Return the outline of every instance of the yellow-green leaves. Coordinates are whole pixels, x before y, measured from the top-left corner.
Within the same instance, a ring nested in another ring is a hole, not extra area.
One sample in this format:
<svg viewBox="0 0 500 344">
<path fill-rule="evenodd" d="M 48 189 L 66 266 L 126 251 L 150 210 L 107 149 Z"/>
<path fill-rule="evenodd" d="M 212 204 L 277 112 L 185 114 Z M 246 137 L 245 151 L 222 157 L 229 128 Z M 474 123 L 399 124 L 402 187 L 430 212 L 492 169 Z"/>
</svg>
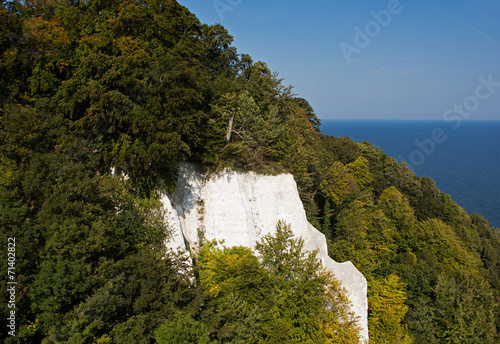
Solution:
<svg viewBox="0 0 500 344">
<path fill-rule="evenodd" d="M 420 223 L 417 228 L 417 233 L 419 245 L 421 249 L 426 249 L 434 253 L 441 263 L 445 265 L 449 269 L 455 272 L 461 270 L 472 272 L 476 272 L 481 264 L 479 256 L 467 250 L 464 244 L 453 230 L 452 227 L 437 219 L 432 219 Z"/>
<path fill-rule="evenodd" d="M 218 297 L 223 289 L 239 288 L 243 288 L 245 283 L 250 282 L 245 280 L 246 277 L 251 278 L 251 274 L 257 273 L 259 268 L 257 259 L 253 254 L 250 249 L 242 247 L 224 248 L 218 248 L 214 242 L 208 242 L 202 248 L 199 253 L 200 273 L 200 282 L 206 289 L 209 294 L 213 297 Z"/>
<path fill-rule="evenodd" d="M 391 219 L 401 229 L 408 230 L 412 228 L 416 220 L 414 215 L 414 211 L 410 205 L 408 199 L 402 195 L 398 189 L 394 187 L 390 187 L 383 192 L 378 201 L 378 206 L 383 210 L 387 217 Z"/>
<path fill-rule="evenodd" d="M 405 327 L 402 322 L 408 310 L 408 306 L 404 304 L 406 299 L 405 290 L 405 286 L 397 275 L 391 275 L 386 278 L 374 280 L 369 284 L 369 327 L 371 331 L 370 336 L 370 343 L 377 344 L 406 343 L 411 343 L 410 338 L 407 336 Z"/>
<path fill-rule="evenodd" d="M 348 169 L 344 164 L 339 161 L 335 161 L 329 169 L 324 179 L 321 183 L 320 187 L 323 193 L 338 206 L 341 205 L 346 196 L 357 188 L 357 183 L 355 179 Z"/>
<path fill-rule="evenodd" d="M 364 190 L 370 187 L 374 179 L 373 175 L 371 173 L 369 168 L 368 161 L 365 157 L 359 156 L 355 161 L 347 165 L 348 170 L 353 176 L 357 183 L 358 187 L 362 190 Z"/>
<path fill-rule="evenodd" d="M 303 249 L 304 241 L 300 238 L 294 238 L 289 226 L 280 220 L 277 225 L 275 233 L 266 236 L 255 246 L 260 255 L 256 257 L 250 249 L 242 247 L 220 248 L 213 242 L 207 242 L 199 252 L 199 278 L 202 286 L 209 296 L 206 302 L 206 314 L 211 317 L 205 320 L 212 338 L 232 340 L 236 343 L 340 343 L 359 344 L 359 329 L 344 290 L 334 276 L 322 270 L 316 256 L 316 252 L 308 253 Z M 186 326 L 193 322 L 191 318 L 186 320 Z"/>
</svg>

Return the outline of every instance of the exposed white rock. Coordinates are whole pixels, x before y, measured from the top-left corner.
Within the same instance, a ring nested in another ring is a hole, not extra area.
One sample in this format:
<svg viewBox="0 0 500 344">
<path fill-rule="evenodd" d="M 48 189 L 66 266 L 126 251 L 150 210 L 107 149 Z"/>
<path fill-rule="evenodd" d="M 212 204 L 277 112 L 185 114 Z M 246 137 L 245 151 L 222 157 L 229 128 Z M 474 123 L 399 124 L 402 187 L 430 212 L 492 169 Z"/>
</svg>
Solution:
<svg viewBox="0 0 500 344">
<path fill-rule="evenodd" d="M 185 242 L 192 248 L 197 248 L 199 231 L 203 230 L 205 239 L 210 240 L 214 239 L 223 240 L 226 246 L 243 246 L 253 248 L 256 242 L 269 233 L 274 233 L 278 221 L 283 220 L 290 225 L 294 234 L 303 239 L 307 250 L 319 249 L 319 257 L 323 265 L 334 274 L 347 291 L 347 295 L 352 304 L 352 309 L 360 321 L 362 338 L 368 342 L 367 301 L 367 281 L 351 262 L 337 263 L 328 256 L 326 240 L 324 235 L 313 227 L 307 220 L 294 178 L 291 174 L 283 174 L 276 176 L 267 176 L 254 173 L 239 173 L 230 171 L 213 175 L 203 174 L 191 165 L 185 164 L 180 168 L 178 180 L 174 194 L 163 197 L 162 201 L 170 217 L 169 222 L 174 228 L 174 236 L 167 245 L 172 248 L 186 248 Z"/>
</svg>

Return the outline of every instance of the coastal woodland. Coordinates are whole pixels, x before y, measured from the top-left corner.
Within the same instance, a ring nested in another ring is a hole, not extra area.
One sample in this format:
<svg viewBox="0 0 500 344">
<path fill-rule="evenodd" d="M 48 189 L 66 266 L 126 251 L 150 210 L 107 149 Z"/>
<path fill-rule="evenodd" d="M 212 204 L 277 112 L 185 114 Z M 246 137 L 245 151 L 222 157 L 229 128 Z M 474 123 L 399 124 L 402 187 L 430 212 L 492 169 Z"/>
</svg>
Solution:
<svg viewBox="0 0 500 344">
<path fill-rule="evenodd" d="M 198 253 L 169 252 L 164 245 L 171 231 L 159 201 L 159 190 L 173 191 L 178 164 L 188 161 L 211 172 L 226 168 L 270 174 L 293 173 L 310 223 L 327 235 L 329 255 L 337 261 L 352 261 L 368 280 L 370 343 L 457 343 L 498 344 L 500 327 L 500 232 L 479 214 L 468 214 L 428 178 L 421 177 L 368 142 L 357 143 L 346 137 L 331 137 L 320 133 L 320 122 L 311 106 L 262 62 L 233 48 L 231 35 L 222 25 L 206 25 L 174 0 L 10 0 L 0 6 L 0 280 L 0 336 L 3 343 L 359 343 L 358 326 L 349 309 L 344 290 L 334 276 L 323 271 L 314 253 L 304 252 L 302 239 L 294 237 L 286 223 L 277 223 L 275 232 L 258 243 L 255 251 L 241 247 L 229 248 L 218 242 L 204 242 Z M 15 238 L 15 260 L 8 260 L 8 238 Z M 8 282 L 16 281 L 13 299 L 6 286 Z M 15 313 L 15 330 L 8 326 L 13 309 Z"/>
</svg>

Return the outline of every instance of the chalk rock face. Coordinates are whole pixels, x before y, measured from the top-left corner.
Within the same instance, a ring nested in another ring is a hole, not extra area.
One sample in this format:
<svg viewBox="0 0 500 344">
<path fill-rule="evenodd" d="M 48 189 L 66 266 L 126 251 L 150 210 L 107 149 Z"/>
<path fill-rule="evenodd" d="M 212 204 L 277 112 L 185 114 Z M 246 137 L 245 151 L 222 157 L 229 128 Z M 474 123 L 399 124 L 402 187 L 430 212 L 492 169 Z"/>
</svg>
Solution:
<svg viewBox="0 0 500 344">
<path fill-rule="evenodd" d="M 312 251 L 318 249 L 321 263 L 333 273 L 347 291 L 347 295 L 352 304 L 352 309 L 360 321 L 362 338 L 368 342 L 367 301 L 367 281 L 351 262 L 337 263 L 328 256 L 326 240 L 325 236 L 311 225 L 307 220 L 294 178 L 291 174 L 283 174 L 276 176 L 267 176 L 254 173 L 240 173 L 229 171 L 223 173 L 207 175 L 202 173 L 191 165 L 186 164 L 181 166 L 178 180 L 174 194 L 163 196 L 162 202 L 169 213 L 169 222 L 174 228 L 173 237 L 167 245 L 171 248 L 186 248 L 186 242 L 192 249 L 198 246 L 200 230 L 206 240 L 223 240 L 226 247 L 239 246 L 254 248 L 256 242 L 266 235 L 275 232 L 277 221 L 283 220 L 290 225 L 295 237 L 301 237 L 305 242 L 305 249 Z"/>
</svg>

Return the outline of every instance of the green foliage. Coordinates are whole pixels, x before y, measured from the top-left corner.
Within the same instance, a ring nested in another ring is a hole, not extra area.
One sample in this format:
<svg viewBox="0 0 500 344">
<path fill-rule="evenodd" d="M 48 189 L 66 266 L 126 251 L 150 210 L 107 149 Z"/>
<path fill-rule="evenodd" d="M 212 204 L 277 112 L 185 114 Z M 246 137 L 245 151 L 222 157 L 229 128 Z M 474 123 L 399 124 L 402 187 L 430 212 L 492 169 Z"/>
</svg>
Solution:
<svg viewBox="0 0 500 344">
<path fill-rule="evenodd" d="M 358 268 L 362 270 L 366 277 L 369 277 L 373 274 L 385 274 L 386 266 L 389 265 L 398 248 L 398 240 L 400 236 L 395 225 L 385 214 L 380 208 L 370 203 L 365 203 L 358 200 L 345 207 L 337 217 L 337 222 L 333 236 L 332 241 L 329 246 L 329 254 L 336 260 L 340 261 L 351 260 Z"/>
<path fill-rule="evenodd" d="M 370 343 L 412 343 L 411 339 L 408 336 L 404 327 L 402 321 L 408 311 L 408 307 L 405 303 L 406 297 L 404 289 L 405 287 L 398 276 L 391 275 L 384 279 L 374 280 L 370 283 L 369 290 L 369 326 L 372 332 L 370 339 Z"/>
<path fill-rule="evenodd" d="M 477 272 L 478 268 L 481 264 L 479 257 L 465 248 L 463 243 L 454 231 L 452 227 L 436 219 L 423 221 L 417 230 L 418 244 L 420 249 L 426 248 L 430 251 L 435 252 L 436 257 L 440 263 L 444 264 L 449 270 L 453 271 L 466 270 L 472 272 Z"/>
<path fill-rule="evenodd" d="M 320 186 L 322 191 L 329 200 L 338 206 L 342 205 L 346 197 L 357 189 L 357 183 L 354 177 L 344 165 L 339 161 L 337 161 L 332 164 Z"/>
<path fill-rule="evenodd" d="M 369 223 L 365 217 L 366 208 L 364 203 L 357 201 L 343 209 L 337 217 L 337 223 L 329 249 L 329 253 L 336 261 L 345 261 L 350 258 L 356 266 L 370 267 L 371 262 L 371 254 L 367 239 Z"/>
<path fill-rule="evenodd" d="M 404 165 L 397 165 L 378 151 L 365 144 L 360 144 L 361 151 L 373 176 L 373 202 L 358 192 L 352 193 L 338 207 L 338 213 L 334 213 L 325 206 L 325 220 L 328 219 L 331 236 L 329 243 L 329 254 L 338 261 L 350 260 L 368 277 L 370 290 L 380 289 L 380 284 L 388 278 L 398 278 L 400 282 L 406 285 L 406 290 L 391 286 L 385 291 L 401 290 L 400 304 L 408 308 L 405 316 L 391 316 L 382 322 L 378 320 L 374 323 L 373 315 L 378 312 L 377 303 L 384 299 L 390 299 L 389 294 L 381 298 L 369 292 L 371 341 L 384 342 L 409 342 L 412 338 L 419 343 L 460 343 L 465 342 L 496 343 L 499 317 L 496 305 L 498 301 L 498 271 L 493 273 L 492 267 L 498 265 L 499 249 L 492 250 L 492 243 L 498 241 L 498 232 L 476 215 L 471 216 L 451 201 L 450 197 L 440 192 L 428 178 L 419 179 L 408 171 Z M 460 292 L 445 292 L 446 288 L 453 290 L 460 288 Z M 482 332 L 474 326 L 481 323 Z M 485 297 L 475 297 L 477 291 Z M 449 308 L 450 314 L 442 311 Z M 387 187 L 380 191 L 382 185 Z M 385 171 L 381 175 L 379 169 Z M 460 295 L 463 290 L 463 300 Z"/>
<path fill-rule="evenodd" d="M 435 320 L 437 324 L 437 330 L 436 337 L 441 341 L 457 343 L 492 343 L 495 339 L 494 311 L 496 307 L 493 298 L 490 288 L 487 282 L 477 276 L 471 275 L 467 273 L 461 273 L 454 277 L 449 277 L 444 275 L 440 275 L 435 288 L 436 296 L 436 315 Z"/>
<path fill-rule="evenodd" d="M 362 156 L 359 156 L 355 161 L 347 165 L 348 169 L 353 176 L 357 183 L 358 187 L 362 190 L 369 188 L 373 182 L 374 178 L 370 171 L 368 164 L 368 160 Z"/>
<path fill-rule="evenodd" d="M 359 343 L 359 329 L 350 309 L 350 304 L 339 282 L 331 275 L 322 270 L 316 258 L 316 252 L 308 253 L 303 250 L 304 241 L 299 238 L 294 238 L 288 225 L 278 221 L 275 234 L 266 236 L 255 245 L 260 257 L 255 256 L 251 250 L 243 247 L 221 248 L 214 242 L 208 242 L 200 249 L 198 257 L 198 275 L 200 286 L 205 292 L 203 303 L 201 307 L 189 313 L 177 312 L 174 317 L 166 321 L 155 333 L 155 337 L 159 343 L 189 342 L 218 343 L 224 342 L 239 343 Z"/>
<path fill-rule="evenodd" d="M 178 311 L 172 320 L 163 324 L 155 332 L 155 338 L 158 344 L 188 344 L 193 343 L 206 344 L 213 343 L 208 336 L 209 331 L 206 325 L 202 322 L 197 321 L 190 316 Z"/>
<path fill-rule="evenodd" d="M 217 297 L 223 291 L 231 290 L 233 292 L 243 293 L 246 299 L 257 301 L 263 300 L 266 296 L 260 293 L 257 286 L 261 288 L 265 285 L 269 283 L 263 273 L 257 258 L 253 254 L 250 249 L 241 247 L 225 248 L 221 250 L 216 247 L 213 242 L 204 245 L 200 251 L 198 256 L 200 267 L 199 275 L 201 285 L 202 283 L 212 297 Z"/>
<path fill-rule="evenodd" d="M 359 332 L 360 328 L 350 309 L 350 303 L 346 295 L 346 291 L 342 287 L 339 282 L 330 273 L 325 273 L 327 282 L 326 287 L 326 291 L 324 302 L 328 306 L 323 315 L 320 326 L 322 335 L 324 338 L 325 343 L 355 344 L 360 342 Z"/>
<path fill-rule="evenodd" d="M 360 341 L 356 334 L 357 330 L 353 317 L 346 309 L 346 299 L 338 283 L 332 277 L 319 272 L 320 265 L 316 258 L 317 252 L 306 253 L 303 249 L 304 240 L 294 238 L 289 226 L 280 221 L 277 225 L 275 236 L 265 236 L 262 241 L 256 244 L 256 249 L 260 254 L 263 267 L 268 271 L 271 283 L 274 287 L 271 293 L 272 297 L 271 314 L 280 330 L 282 340 L 300 342 L 315 341 L 324 336 L 334 338 L 334 333 L 342 328 L 342 324 L 346 322 L 350 328 L 344 330 L 346 336 L 354 342 Z M 271 328 L 265 332 L 272 338 L 277 334 L 269 331 L 275 329 Z M 331 308 L 324 309 L 324 304 L 330 304 Z M 320 323 L 316 322 L 318 318 L 323 319 Z M 324 294 L 325 288 L 328 294 Z M 278 338 L 270 341 L 275 342 Z"/>
</svg>

